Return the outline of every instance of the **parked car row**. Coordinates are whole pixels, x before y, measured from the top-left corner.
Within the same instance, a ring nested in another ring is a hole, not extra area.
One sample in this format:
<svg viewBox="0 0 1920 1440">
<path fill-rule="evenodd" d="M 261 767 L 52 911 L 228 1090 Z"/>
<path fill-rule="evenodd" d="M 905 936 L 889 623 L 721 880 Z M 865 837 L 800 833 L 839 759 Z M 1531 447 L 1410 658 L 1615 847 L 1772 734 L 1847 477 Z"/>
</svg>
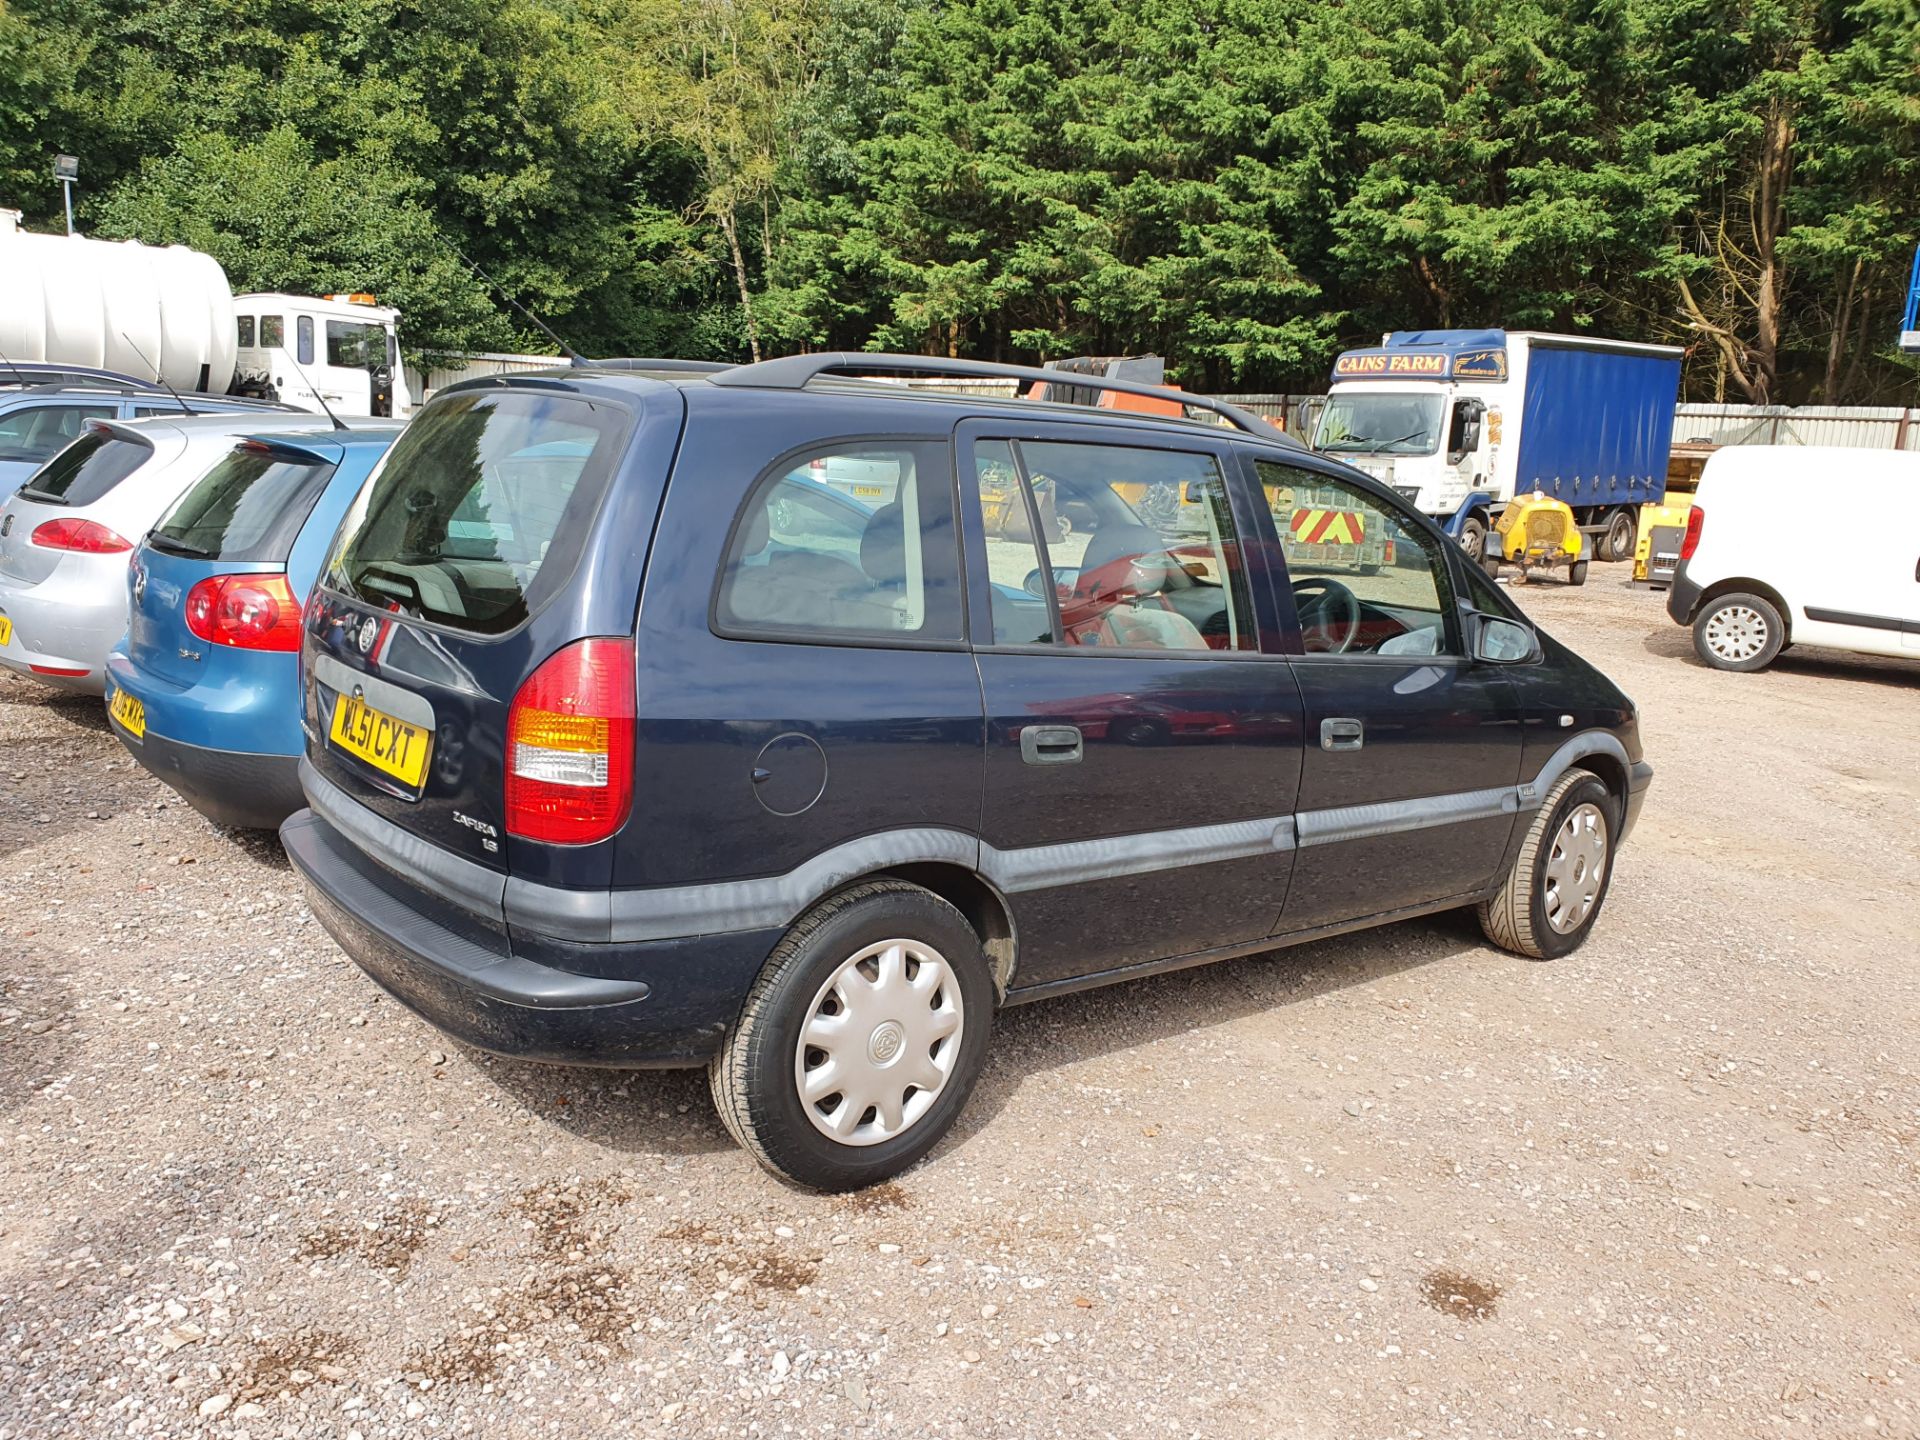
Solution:
<svg viewBox="0 0 1920 1440">
<path fill-rule="evenodd" d="M 662 364 L 489 377 L 444 389 L 402 429 L 255 416 L 95 421 L 0 510 L 0 664 L 102 694 L 126 748 L 221 824 L 274 824 L 325 928 L 380 986 L 464 1042 L 533 1060 L 618 1066 L 706 1065 L 721 1119 L 763 1166 L 800 1184 L 844 1190 L 897 1174 L 941 1140 L 979 1079 L 998 1007 L 1450 908 L 1472 908 L 1492 941 L 1534 959 L 1567 954 L 1590 934 L 1649 781 L 1633 704 L 1601 674 L 1529 623 L 1442 530 L 1390 489 L 1223 403 L 1175 396 L 1225 423 L 850 381 L 848 371 L 968 373 L 1031 382 L 1045 373 L 920 358 L 824 355 L 712 370 Z"/>
</svg>

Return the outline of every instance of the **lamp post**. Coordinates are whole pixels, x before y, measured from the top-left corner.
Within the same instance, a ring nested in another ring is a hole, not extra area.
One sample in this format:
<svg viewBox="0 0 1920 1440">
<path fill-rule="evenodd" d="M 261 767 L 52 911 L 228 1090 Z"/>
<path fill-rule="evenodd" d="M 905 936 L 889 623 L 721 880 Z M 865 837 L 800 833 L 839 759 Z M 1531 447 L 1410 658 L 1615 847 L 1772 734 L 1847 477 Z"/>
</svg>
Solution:
<svg viewBox="0 0 1920 1440">
<path fill-rule="evenodd" d="M 77 157 L 60 153 L 55 159 L 54 170 L 55 178 L 61 182 L 64 191 L 67 232 L 70 236 L 75 233 L 72 202 L 72 187 L 79 177 L 79 162 Z"/>
</svg>

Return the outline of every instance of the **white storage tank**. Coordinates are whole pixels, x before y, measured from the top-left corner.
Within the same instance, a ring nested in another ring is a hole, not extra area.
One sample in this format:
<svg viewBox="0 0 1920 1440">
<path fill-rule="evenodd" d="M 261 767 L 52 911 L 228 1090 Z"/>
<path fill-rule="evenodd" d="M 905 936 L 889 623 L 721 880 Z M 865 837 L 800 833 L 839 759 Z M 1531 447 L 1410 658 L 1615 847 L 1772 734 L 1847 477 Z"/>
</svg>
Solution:
<svg viewBox="0 0 1920 1440">
<path fill-rule="evenodd" d="M 16 228 L 8 214 L 0 222 L 0 350 L 8 359 L 98 367 L 142 378 L 160 378 L 177 390 L 226 393 L 234 377 L 236 336 L 232 294 L 222 267 L 210 256 L 183 246 L 153 247 L 134 241 L 105 241 L 87 237 L 30 233 Z"/>
</svg>

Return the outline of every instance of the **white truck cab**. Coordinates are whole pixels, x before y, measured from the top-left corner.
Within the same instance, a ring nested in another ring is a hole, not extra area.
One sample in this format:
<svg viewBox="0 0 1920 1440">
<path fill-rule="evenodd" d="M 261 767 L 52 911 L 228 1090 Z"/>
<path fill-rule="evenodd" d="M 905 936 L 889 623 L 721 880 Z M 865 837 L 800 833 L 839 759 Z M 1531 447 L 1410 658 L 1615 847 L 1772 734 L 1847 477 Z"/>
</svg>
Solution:
<svg viewBox="0 0 1920 1440">
<path fill-rule="evenodd" d="M 1491 490 L 1496 484 L 1496 464 L 1504 422 L 1500 390 L 1437 379 L 1429 382 L 1334 383 L 1322 412 L 1313 448 L 1342 458 L 1399 492 L 1420 510 L 1432 516 L 1451 516 L 1471 492 Z"/>
<path fill-rule="evenodd" d="M 279 293 L 248 293 L 233 298 L 237 336 L 236 388 L 318 413 L 324 406 L 340 416 L 408 416 L 413 405 L 400 359 L 397 332 L 398 310 L 376 304 L 372 295 L 358 294 L 317 297 Z"/>
<path fill-rule="evenodd" d="M 1600 536 L 1599 559 L 1627 559 L 1633 551 L 1639 505 L 1663 495 L 1681 360 L 1679 348 L 1585 337 L 1485 329 L 1389 332 L 1378 346 L 1341 353 L 1312 447 L 1342 459 L 1390 486 L 1457 537 L 1475 559 L 1501 510 L 1518 494 L 1539 491 L 1570 506 L 1581 529 Z"/>
</svg>

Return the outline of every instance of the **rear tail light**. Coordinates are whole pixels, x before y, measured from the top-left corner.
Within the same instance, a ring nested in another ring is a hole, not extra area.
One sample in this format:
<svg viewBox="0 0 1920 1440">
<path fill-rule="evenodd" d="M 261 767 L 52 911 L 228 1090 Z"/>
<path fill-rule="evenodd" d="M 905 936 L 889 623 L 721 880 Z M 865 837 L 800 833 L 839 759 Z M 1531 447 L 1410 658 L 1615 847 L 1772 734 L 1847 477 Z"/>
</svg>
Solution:
<svg viewBox="0 0 1920 1440">
<path fill-rule="evenodd" d="M 636 653 L 631 639 L 598 637 L 578 641 L 555 653 L 526 680 L 512 702 L 508 718 L 508 761 L 505 794 L 506 827 L 509 835 L 556 844 L 587 844 L 608 838 L 623 825 L 632 807 Z"/>
<path fill-rule="evenodd" d="M 130 542 L 99 522 L 85 519 L 57 519 L 44 522 L 35 528 L 30 537 L 31 544 L 42 548 L 92 554 L 102 554 L 128 552 L 133 548 Z"/>
<path fill-rule="evenodd" d="M 1699 506 L 1694 504 L 1689 510 L 1686 529 L 1679 554 L 1680 560 L 1687 561 L 1693 556 L 1699 544 L 1704 524 L 1704 510 Z"/>
<path fill-rule="evenodd" d="M 258 651 L 293 652 L 299 649 L 301 634 L 301 607 L 284 574 L 242 574 L 211 577 L 200 581 L 189 591 L 185 605 L 185 620 L 190 633 L 210 643 Z"/>
</svg>

